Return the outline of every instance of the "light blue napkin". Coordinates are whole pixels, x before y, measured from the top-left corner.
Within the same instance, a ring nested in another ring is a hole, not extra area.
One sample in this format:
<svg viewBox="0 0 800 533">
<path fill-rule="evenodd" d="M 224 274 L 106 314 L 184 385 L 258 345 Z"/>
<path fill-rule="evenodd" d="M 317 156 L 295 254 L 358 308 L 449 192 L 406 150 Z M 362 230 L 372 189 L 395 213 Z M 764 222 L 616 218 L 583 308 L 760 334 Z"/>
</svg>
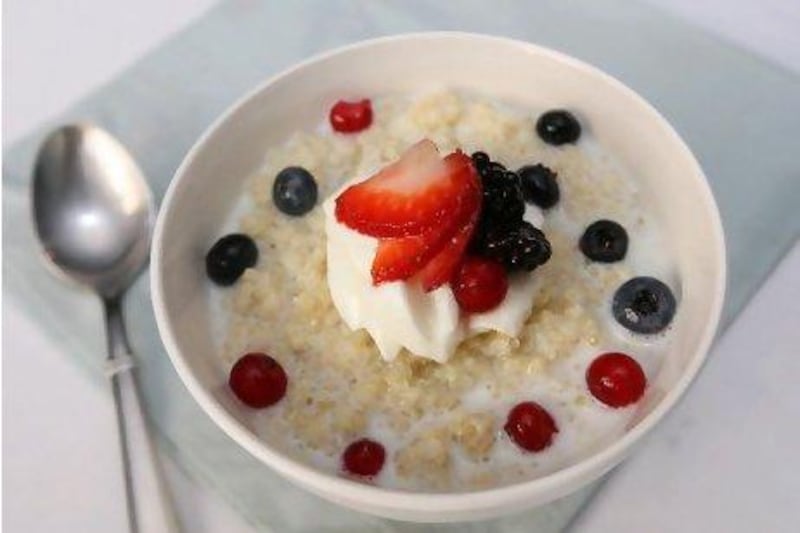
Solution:
<svg viewBox="0 0 800 533">
<path fill-rule="evenodd" d="M 68 120 L 91 120 L 110 130 L 128 146 L 143 166 L 157 197 L 161 196 L 185 152 L 211 121 L 241 94 L 280 69 L 321 50 L 365 38 L 407 31 L 453 29 L 504 35 L 552 46 L 602 67 L 644 95 L 676 125 L 700 159 L 710 179 L 722 211 L 729 249 L 730 285 L 724 321 L 729 321 L 800 233 L 800 162 L 800 79 L 646 5 L 620 0 L 525 1 L 324 0 L 289 2 L 226 1 L 103 88 L 4 153 L 3 190 L 4 291 L 75 361 L 102 385 L 103 335 L 99 304 L 89 295 L 55 280 L 43 268 L 37 256 L 28 208 L 28 184 L 34 152 L 47 128 Z M 133 344 L 140 360 L 145 401 L 166 450 L 193 476 L 214 489 L 258 528 L 279 531 L 560 531 L 593 492 L 591 487 L 544 508 L 493 521 L 459 525 L 419 526 L 378 519 L 336 507 L 289 485 L 230 441 L 193 402 L 172 370 L 157 336 L 150 306 L 148 282 L 144 276 L 131 293 L 126 306 Z"/>
</svg>

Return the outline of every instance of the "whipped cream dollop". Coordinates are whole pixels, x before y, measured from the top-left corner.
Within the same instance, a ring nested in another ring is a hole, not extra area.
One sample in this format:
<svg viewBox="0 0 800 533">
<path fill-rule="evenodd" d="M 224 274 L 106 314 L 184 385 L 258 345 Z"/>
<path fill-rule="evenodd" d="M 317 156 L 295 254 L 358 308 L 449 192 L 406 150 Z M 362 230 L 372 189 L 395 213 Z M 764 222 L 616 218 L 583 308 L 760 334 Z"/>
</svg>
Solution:
<svg viewBox="0 0 800 533">
<path fill-rule="evenodd" d="M 341 317 L 351 330 L 365 329 L 374 341 L 384 360 L 391 361 L 404 348 L 416 356 L 444 363 L 451 357 L 460 342 L 470 336 L 492 330 L 516 337 L 529 313 L 538 288 L 537 277 L 533 273 L 521 272 L 510 276 L 507 295 L 499 306 L 488 312 L 465 315 L 461 312 L 448 283 L 430 292 L 425 292 L 421 286 L 413 280 L 388 282 L 373 286 L 371 268 L 378 244 L 378 239 L 360 233 L 338 222 L 335 215 L 335 200 L 343 190 L 362 180 L 356 177 L 327 199 L 323 205 L 327 243 L 327 283 L 333 302 Z M 539 208 L 526 204 L 525 219 L 537 227 L 541 227 L 544 215 Z"/>
</svg>

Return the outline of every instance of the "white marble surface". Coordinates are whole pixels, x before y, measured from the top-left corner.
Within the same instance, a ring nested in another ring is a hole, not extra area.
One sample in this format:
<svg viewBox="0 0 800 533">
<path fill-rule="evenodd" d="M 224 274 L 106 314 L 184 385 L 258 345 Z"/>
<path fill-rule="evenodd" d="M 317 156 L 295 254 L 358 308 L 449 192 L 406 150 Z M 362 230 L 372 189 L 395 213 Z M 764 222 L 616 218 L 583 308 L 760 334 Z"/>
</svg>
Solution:
<svg viewBox="0 0 800 533">
<path fill-rule="evenodd" d="M 800 480 L 795 477 L 800 430 L 800 396 L 794 392 L 800 373 L 798 317 L 800 313 L 800 245 L 796 247 L 718 344 L 691 394 L 632 459 L 623 465 L 574 526 L 576 531 L 592 532 L 797 531 L 800 520 Z M 89 533 L 122 530 L 121 484 L 111 404 L 105 392 L 89 385 L 82 373 L 37 334 L 36 329 L 7 302 L 3 312 L 3 486 L 4 527 L 11 532 L 79 531 Z M 108 79 L 210 6 L 213 0 L 140 0 L 130 3 L 95 0 L 6 0 L 3 10 L 3 145 L 8 143 Z M 759 54 L 800 72 L 800 4 L 795 0 L 648 0 L 687 18 Z M 228 506 L 167 463 L 168 478 L 187 531 L 237 533 L 251 530 Z"/>
</svg>

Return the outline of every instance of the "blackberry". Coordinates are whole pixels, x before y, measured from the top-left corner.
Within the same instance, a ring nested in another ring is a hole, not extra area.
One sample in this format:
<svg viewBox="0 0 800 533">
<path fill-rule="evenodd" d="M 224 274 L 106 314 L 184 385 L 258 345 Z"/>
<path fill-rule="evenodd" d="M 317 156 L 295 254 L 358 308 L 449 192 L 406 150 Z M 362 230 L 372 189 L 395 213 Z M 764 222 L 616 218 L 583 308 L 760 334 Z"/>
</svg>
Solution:
<svg viewBox="0 0 800 533">
<path fill-rule="evenodd" d="M 483 192 L 483 199 L 481 215 L 470 244 L 470 253 L 497 260 L 509 271 L 518 270 L 532 270 L 549 260 L 551 253 L 550 244 L 542 232 L 523 219 L 525 206 L 521 177 L 515 172 L 510 171 L 502 164 L 492 160 L 483 152 L 476 152 L 471 156 L 481 177 Z"/>
<path fill-rule="evenodd" d="M 551 246 L 543 232 L 525 220 L 513 227 L 492 226 L 483 237 L 481 253 L 485 256 L 498 260 L 510 271 L 519 270 L 531 271 L 547 262 L 551 256 Z"/>
<path fill-rule="evenodd" d="M 482 218 L 486 218 L 495 223 L 503 225 L 516 224 L 521 221 L 525 210 L 525 205 L 518 177 L 515 173 L 504 170 L 494 169 L 486 176 L 482 178 L 483 193 Z"/>
<path fill-rule="evenodd" d="M 500 163 L 496 161 L 491 161 L 487 168 L 490 173 L 502 174 L 507 171 L 506 167 Z"/>
<path fill-rule="evenodd" d="M 504 175 L 505 179 L 506 179 L 516 184 L 516 186 L 520 188 L 520 193 L 522 193 L 523 192 L 521 188 L 521 181 L 519 176 L 516 172 L 510 171 L 506 171 Z M 524 195 L 523 193 L 523 197 L 524 199 Z"/>
<path fill-rule="evenodd" d="M 485 152 L 477 151 L 472 154 L 471 158 L 475 166 L 479 173 L 484 169 L 488 167 L 490 160 L 489 156 Z"/>
<path fill-rule="evenodd" d="M 483 212 L 473 233 L 472 239 L 470 243 L 470 251 L 474 254 L 482 256 L 487 256 L 486 251 L 489 240 L 497 240 L 499 235 L 503 232 L 512 230 L 518 223 L 504 224 L 495 220 L 491 219 Z"/>
</svg>

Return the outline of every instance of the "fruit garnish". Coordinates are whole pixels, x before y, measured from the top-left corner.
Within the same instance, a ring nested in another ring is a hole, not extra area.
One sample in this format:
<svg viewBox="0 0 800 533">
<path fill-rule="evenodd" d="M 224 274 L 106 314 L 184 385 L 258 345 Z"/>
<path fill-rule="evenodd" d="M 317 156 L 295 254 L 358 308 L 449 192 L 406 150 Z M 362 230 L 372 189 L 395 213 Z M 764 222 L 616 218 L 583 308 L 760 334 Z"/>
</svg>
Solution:
<svg viewBox="0 0 800 533">
<path fill-rule="evenodd" d="M 456 271 L 451 284 L 455 299 L 463 311 L 470 313 L 479 313 L 489 311 L 498 306 L 505 298 L 508 288 L 508 283 L 506 271 L 501 264 L 493 260 L 479 257 L 467 257 Z"/>
<path fill-rule="evenodd" d="M 623 326 L 636 333 L 647 334 L 655 334 L 666 328 L 673 319 L 676 309 L 676 300 L 671 290 L 663 282 L 651 277 L 636 277 L 626 282 L 615 292 L 612 302 L 612 313 L 616 320 Z"/>
<path fill-rule="evenodd" d="M 466 195 L 458 211 L 440 225 L 429 230 L 423 234 L 397 238 L 380 239 L 376 255 L 373 261 L 371 273 L 374 284 L 391 281 L 408 279 L 418 272 L 424 289 L 428 292 L 449 281 L 464 252 L 479 214 L 480 204 L 480 192 L 477 179 L 472 179 L 473 194 Z"/>
<path fill-rule="evenodd" d="M 349 473 L 364 477 L 372 477 L 379 473 L 383 466 L 385 459 L 385 452 L 384 448 L 381 444 L 369 439 L 364 438 L 349 444 L 343 455 L 342 462 L 343 469 Z"/>
<path fill-rule="evenodd" d="M 335 131 L 343 133 L 353 133 L 361 131 L 367 128 L 371 125 L 373 116 L 371 102 L 369 99 L 363 99 L 359 101 L 351 102 L 340 100 L 331 108 L 329 115 L 329 120 L 332 127 Z"/>
<path fill-rule="evenodd" d="M 481 219 L 484 224 L 489 222 L 493 225 L 500 225 L 507 226 L 514 225 L 522 221 L 525 209 L 519 178 L 516 173 L 509 171 L 503 164 L 493 160 L 484 152 L 479 151 L 472 154 L 473 163 L 480 176 L 483 194 L 483 202 Z"/>
<path fill-rule="evenodd" d="M 521 187 L 523 195 L 525 201 L 533 204 L 543 209 L 547 209 L 554 206 L 560 200 L 560 190 L 556 180 L 557 174 L 549 168 L 541 164 L 523 166 L 517 172 L 520 179 Z"/>
<path fill-rule="evenodd" d="M 626 256 L 628 245 L 628 238 L 626 230 L 619 224 L 610 220 L 598 220 L 587 227 L 579 242 L 580 249 L 587 258 L 597 262 L 609 263 L 622 260 Z"/>
<path fill-rule="evenodd" d="M 454 235 L 450 238 L 442 249 L 420 270 L 418 277 L 424 290 L 430 292 L 451 281 L 465 253 L 477 221 L 477 211 L 474 216 Z"/>
<path fill-rule="evenodd" d="M 480 173 L 488 166 L 491 160 L 488 154 L 484 152 L 480 151 L 476 151 L 471 156 L 473 163 L 476 168 L 476 170 Z"/>
<path fill-rule="evenodd" d="M 491 226 L 487 229 L 479 228 L 482 232 L 480 246 L 477 250 L 483 256 L 491 258 L 500 262 L 511 272 L 520 270 L 531 271 L 547 262 L 550 258 L 552 253 L 550 244 L 543 232 L 526 221 L 523 221 L 515 227 Z"/>
<path fill-rule="evenodd" d="M 211 280 L 219 286 L 230 286 L 239 279 L 246 269 L 255 266 L 259 255 L 257 246 L 251 237 L 243 234 L 230 234 L 219 239 L 208 252 L 205 258 L 206 273 Z"/>
<path fill-rule="evenodd" d="M 560 109 L 548 111 L 541 115 L 536 124 L 536 130 L 541 139 L 549 144 L 558 146 L 569 143 L 575 143 L 581 135 L 581 128 L 580 124 L 574 116 L 570 112 Z"/>
<path fill-rule="evenodd" d="M 345 190 L 336 200 L 335 214 L 338 221 L 356 231 L 376 238 L 392 238 L 419 235 L 444 223 L 452 218 L 469 195 L 473 193 L 474 168 L 469 158 L 458 151 L 442 159 L 434 143 L 426 139 L 415 144 L 404 153 L 398 161 L 385 167 L 372 177 Z"/>
<path fill-rule="evenodd" d="M 596 357 L 587 370 L 586 375 L 587 386 L 592 395 L 603 403 L 611 407 L 617 408 L 626 406 L 636 402 L 643 396 L 646 385 L 646 377 L 641 367 L 636 360 L 623 353 L 607 353 Z"/>
<path fill-rule="evenodd" d="M 452 232 L 452 228 L 448 225 L 428 230 L 425 234 L 380 240 L 371 269 L 372 281 L 376 285 L 381 283 L 409 279 L 436 255 Z"/>
<path fill-rule="evenodd" d="M 509 413 L 504 429 L 510 438 L 523 450 L 531 452 L 539 452 L 549 447 L 552 443 L 555 435 L 559 430 L 552 416 L 540 405 L 531 401 L 517 404 Z"/>
<path fill-rule="evenodd" d="M 385 282 L 407 280 L 419 272 L 421 284 L 428 292 L 449 281 L 462 257 L 472 234 L 481 206 L 481 187 L 471 159 L 458 150 L 441 159 L 435 144 L 424 139 L 405 152 L 398 161 L 386 167 L 370 179 L 346 189 L 336 200 L 336 216 L 338 221 L 357 231 L 380 238 L 371 269 L 372 282 L 376 285 Z"/>
<path fill-rule="evenodd" d="M 272 191 L 273 202 L 280 211 L 291 216 L 300 216 L 310 211 L 317 203 L 318 189 L 317 184 L 312 174 L 302 167 L 292 166 L 283 169 L 276 175 Z"/>
<path fill-rule="evenodd" d="M 474 152 L 472 158 L 481 178 L 483 194 L 483 205 L 478 223 L 469 246 L 471 253 L 496 260 L 503 264 L 508 272 L 519 270 L 531 271 L 548 261 L 551 255 L 551 247 L 543 232 L 523 219 L 525 209 L 522 186 L 522 180 L 518 174 L 510 171 L 501 163 L 491 160 L 485 152 Z"/>
<path fill-rule="evenodd" d="M 473 193 L 467 197 L 462 207 L 462 212 L 457 218 L 459 225 L 455 233 L 451 234 L 432 258 L 419 272 L 418 277 L 424 290 L 430 292 L 451 281 L 465 254 L 480 215 L 481 205 L 481 192 L 478 180 L 474 176 L 473 183 Z"/>
<path fill-rule="evenodd" d="M 285 394 L 288 380 L 285 372 L 279 363 L 269 355 L 262 353 L 248 353 L 240 358 L 232 367 L 229 378 L 229 385 L 233 392 L 243 403 L 254 408 L 263 408 L 271 406 L 281 400 Z"/>
<path fill-rule="evenodd" d="M 496 225 L 505 226 L 512 226 L 522 222 L 525 210 L 525 206 L 518 176 L 513 171 L 494 169 L 487 172 L 482 177 L 483 201 L 483 216 Z"/>
</svg>

